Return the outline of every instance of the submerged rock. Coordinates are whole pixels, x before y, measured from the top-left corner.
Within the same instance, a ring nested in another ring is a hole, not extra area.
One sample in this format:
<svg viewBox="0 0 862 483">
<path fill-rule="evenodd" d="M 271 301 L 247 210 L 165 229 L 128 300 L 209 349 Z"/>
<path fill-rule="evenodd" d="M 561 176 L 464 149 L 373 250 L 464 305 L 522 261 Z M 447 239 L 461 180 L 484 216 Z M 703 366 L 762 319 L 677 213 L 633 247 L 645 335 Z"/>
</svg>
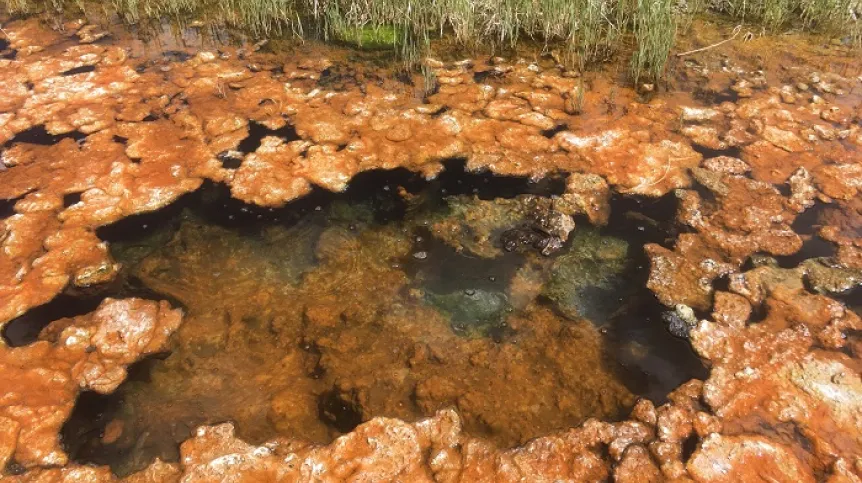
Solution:
<svg viewBox="0 0 862 483">
<path fill-rule="evenodd" d="M 667 311 L 662 313 L 662 320 L 666 323 L 669 332 L 676 337 L 683 338 L 688 338 L 690 331 L 696 326 L 698 321 L 691 308 L 681 304 L 678 304 L 673 311 Z"/>
<path fill-rule="evenodd" d="M 625 297 L 626 282 L 624 275 L 629 265 L 628 253 L 629 247 L 627 242 L 618 238 L 600 235 L 597 229 L 583 228 L 575 231 L 568 249 L 553 261 L 550 271 L 550 277 L 542 292 L 562 314 L 572 319 L 585 318 L 601 324 L 613 311 L 612 307 L 620 305 L 620 298 Z"/>
<path fill-rule="evenodd" d="M 563 248 L 563 240 L 555 236 L 549 234 L 530 226 L 523 226 L 508 230 L 501 235 L 500 241 L 504 249 L 508 252 L 513 252 L 524 253 L 535 250 L 546 256 L 552 255 Z"/>
<path fill-rule="evenodd" d="M 450 197 L 446 199 L 447 213 L 432 215 L 431 234 L 457 250 L 487 258 L 493 258 L 502 254 L 501 248 L 508 252 L 525 252 L 535 250 L 545 255 L 550 255 L 560 250 L 575 226 L 574 220 L 570 214 L 557 209 L 558 198 L 529 195 L 524 195 L 511 199 L 482 200 L 476 197 Z"/>
<path fill-rule="evenodd" d="M 431 305 L 448 314 L 451 319 L 451 324 L 454 331 L 462 335 L 485 335 L 490 330 L 500 325 L 505 318 L 510 307 L 506 295 L 500 292 L 492 292 L 480 289 L 468 289 L 460 292 L 442 294 L 426 293 L 426 298 Z"/>
<path fill-rule="evenodd" d="M 457 250 L 485 258 L 493 258 L 503 254 L 496 242 L 497 236 L 505 230 L 522 222 L 527 217 L 528 209 L 525 196 L 515 199 L 481 200 L 477 197 L 458 196 L 446 198 L 447 213 L 434 215 L 430 225 L 432 235 Z"/>
<path fill-rule="evenodd" d="M 734 274 L 730 276 L 730 286 L 731 290 L 746 297 L 753 303 L 761 303 L 771 294 L 777 291 L 793 291 L 807 294 L 808 288 L 815 292 L 823 294 L 837 294 L 844 293 L 862 284 L 862 270 L 837 266 L 830 258 L 814 258 L 803 261 L 797 268 L 781 268 L 774 262 L 762 265 L 740 274 Z"/>
<path fill-rule="evenodd" d="M 799 268 L 804 272 L 807 281 L 813 290 L 819 293 L 830 294 L 839 294 L 847 292 L 856 287 L 862 286 L 862 268 L 852 268 L 837 266 L 831 259 L 807 259 Z"/>
</svg>

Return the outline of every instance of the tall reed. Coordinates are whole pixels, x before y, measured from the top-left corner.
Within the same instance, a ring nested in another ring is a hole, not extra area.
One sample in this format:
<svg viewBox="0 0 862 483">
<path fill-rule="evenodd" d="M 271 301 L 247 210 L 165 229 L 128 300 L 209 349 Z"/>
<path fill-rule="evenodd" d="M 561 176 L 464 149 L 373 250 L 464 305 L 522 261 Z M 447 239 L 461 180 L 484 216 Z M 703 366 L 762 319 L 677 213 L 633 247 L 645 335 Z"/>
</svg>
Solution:
<svg viewBox="0 0 862 483">
<path fill-rule="evenodd" d="M 131 23 L 158 17 L 202 16 L 247 30 L 257 36 L 290 35 L 302 37 L 316 36 L 325 39 L 389 47 L 411 65 L 427 53 L 432 38 L 449 35 L 463 45 L 511 46 L 526 38 L 554 45 L 569 63 L 581 69 L 618 53 L 632 51 L 631 76 L 638 81 L 653 81 L 661 76 L 674 41 L 678 25 L 687 26 L 692 15 L 707 9 L 727 14 L 741 22 L 762 24 L 772 31 L 793 27 L 848 36 L 859 42 L 862 37 L 862 0 L 111 0 L 106 6 Z M 59 9 L 65 5 L 83 2 L 86 6 L 90 0 L 0 0 L 8 11 L 19 12 L 41 8 Z"/>
</svg>

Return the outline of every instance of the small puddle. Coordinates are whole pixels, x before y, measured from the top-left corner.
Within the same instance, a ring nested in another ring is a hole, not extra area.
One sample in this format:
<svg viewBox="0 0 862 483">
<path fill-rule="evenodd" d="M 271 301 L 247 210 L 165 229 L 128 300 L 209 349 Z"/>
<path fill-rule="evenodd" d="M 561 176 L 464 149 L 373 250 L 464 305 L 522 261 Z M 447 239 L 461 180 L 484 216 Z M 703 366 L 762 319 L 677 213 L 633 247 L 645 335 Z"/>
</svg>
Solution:
<svg viewBox="0 0 862 483">
<path fill-rule="evenodd" d="M 609 228 L 600 230 L 580 220 L 566 242 L 557 244 L 536 230 L 531 221 L 562 191 L 563 179 L 538 181 L 463 173 L 461 163 L 451 163 L 439 179 L 429 182 L 402 170 L 366 173 L 355 178 L 346 193 L 335 195 L 320 191 L 275 211 L 233 201 L 224 187 L 210 184 L 160 212 L 130 218 L 99 231 L 124 269 L 117 284 L 168 299 L 185 310 L 185 321 L 171 341 L 170 352 L 134 365 L 126 382 L 112 395 L 83 394 L 62 434 L 65 447 L 77 462 L 108 464 L 121 476 L 141 468 L 157 457 L 171 461 L 178 459 L 178 446 L 198 425 L 234 421 L 241 438 L 256 443 L 279 435 L 324 443 L 378 415 L 414 420 L 446 407 L 457 408 L 469 433 L 510 447 L 541 435 L 580 424 L 588 418 L 624 418 L 639 394 L 661 401 L 669 391 L 692 377 L 704 377 L 704 369 L 687 344 L 664 331 L 662 308 L 644 287 L 648 269 L 641 245 L 647 241 L 664 242 L 660 222 L 643 213 L 631 222 L 632 209 L 642 205 L 626 200 Z M 536 232 L 519 245 L 503 243 L 512 230 Z"/>
<path fill-rule="evenodd" d="M 10 42 L 4 38 L 0 38 L 0 59 L 4 59 L 13 60 L 17 57 L 17 53 L 15 50 L 10 49 Z"/>
<path fill-rule="evenodd" d="M 86 66 L 75 67 L 77 68 L 70 69 L 61 73 L 62 76 L 69 76 L 87 73 L 93 72 L 97 69 L 92 65 L 84 65 Z"/>
<path fill-rule="evenodd" d="M 239 151 L 243 153 L 250 153 L 254 152 L 259 148 L 264 137 L 271 136 L 279 137 L 283 139 L 285 143 L 291 142 L 300 139 L 293 127 L 289 124 L 280 129 L 272 130 L 258 123 L 251 122 L 249 128 L 249 136 L 242 140 L 237 149 Z"/>
<path fill-rule="evenodd" d="M 87 136 L 79 131 L 72 131 L 68 133 L 55 135 L 48 132 L 44 125 L 38 125 L 24 131 L 17 133 L 12 139 L 8 141 L 4 147 L 10 147 L 18 143 L 26 143 L 40 145 L 53 145 L 58 143 L 62 140 L 68 138 L 72 139 L 77 142 L 81 141 Z"/>
<path fill-rule="evenodd" d="M 14 207 L 16 203 L 21 199 L 19 197 L 14 199 L 0 199 L 0 220 L 7 218 L 15 214 Z"/>
</svg>

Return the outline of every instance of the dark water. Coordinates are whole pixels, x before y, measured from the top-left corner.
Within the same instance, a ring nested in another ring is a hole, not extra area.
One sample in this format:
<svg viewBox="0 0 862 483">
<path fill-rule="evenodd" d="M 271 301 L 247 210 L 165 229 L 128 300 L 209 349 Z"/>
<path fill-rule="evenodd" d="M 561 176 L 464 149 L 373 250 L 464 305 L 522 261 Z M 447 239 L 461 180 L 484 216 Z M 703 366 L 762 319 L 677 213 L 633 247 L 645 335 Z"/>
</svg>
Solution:
<svg viewBox="0 0 862 483">
<path fill-rule="evenodd" d="M 631 394 L 647 396 L 659 402 L 680 383 L 706 373 L 686 342 L 668 334 L 660 318 L 664 309 L 644 287 L 649 267 L 641 249 L 645 242 L 669 243 L 674 200 L 615 199 L 612 224 L 600 230 L 581 220 L 561 250 L 547 257 L 530 247 L 509 252 L 499 241 L 504 231 L 530 225 L 534 200 L 561 194 L 565 180 L 554 178 L 539 182 L 463 172 L 463 163 L 453 161 L 438 179 L 430 182 L 403 170 L 361 174 L 342 195 L 318 191 L 283 208 L 265 209 L 234 201 L 223 186 L 210 184 L 159 212 L 129 218 L 99 231 L 124 269 L 117 282 L 82 293 L 71 292 L 9 324 L 3 335 L 14 346 L 32 342 L 50 320 L 89 312 L 107 295 L 168 299 L 187 314 L 169 352 L 133 365 L 128 379 L 114 395 L 83 394 L 62 433 L 64 445 L 75 461 L 111 465 L 120 475 L 139 469 L 156 457 L 176 461 L 178 443 L 189 437 L 197 425 L 235 421 L 241 437 L 258 442 L 278 435 L 326 442 L 375 415 L 416 419 L 447 405 L 446 398 L 423 400 L 415 390 L 447 376 L 457 377 L 490 406 L 512 400 L 504 409 L 477 409 L 476 421 L 500 416 L 490 424 L 476 422 L 465 412 L 467 431 L 506 445 L 582 422 L 585 417 L 623 418 L 633 401 Z M 535 392 L 577 403 L 568 413 L 557 409 L 536 415 L 519 414 L 517 398 L 532 384 L 528 379 L 502 384 L 500 371 L 518 371 L 519 364 L 560 375 L 559 386 L 539 386 Z M 542 347 L 555 344 L 556 326 L 598 335 L 581 350 L 566 343 L 559 347 L 579 355 L 548 359 Z M 429 364 L 415 363 L 419 346 L 444 351 Z M 616 398 L 597 406 L 589 392 L 605 385 Z M 491 353 L 504 369 L 476 367 L 475 356 Z M 583 389 L 561 375 L 584 371 Z"/>
<path fill-rule="evenodd" d="M 68 138 L 78 141 L 81 141 L 87 136 L 79 131 L 72 131 L 68 133 L 56 135 L 48 133 L 44 125 L 38 125 L 24 131 L 17 133 L 12 139 L 8 141 L 4 147 L 10 147 L 18 143 L 26 143 L 40 145 L 52 145 L 56 144 L 62 140 Z"/>
</svg>

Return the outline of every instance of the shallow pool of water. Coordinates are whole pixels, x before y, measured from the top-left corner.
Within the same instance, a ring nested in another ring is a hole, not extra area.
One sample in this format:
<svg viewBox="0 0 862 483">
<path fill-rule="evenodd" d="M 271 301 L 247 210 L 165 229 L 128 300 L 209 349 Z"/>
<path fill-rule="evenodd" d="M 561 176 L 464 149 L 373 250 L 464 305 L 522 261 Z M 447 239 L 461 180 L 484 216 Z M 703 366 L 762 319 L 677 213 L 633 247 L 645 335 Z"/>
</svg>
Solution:
<svg viewBox="0 0 862 483">
<path fill-rule="evenodd" d="M 524 246 L 508 246 L 502 241 L 510 230 L 534 230 L 532 219 L 562 187 L 558 179 L 535 183 L 525 179 L 470 175 L 453 166 L 438 179 L 430 183 L 402 171 L 361 175 L 341 196 L 319 192 L 277 211 L 257 208 L 232 200 L 221 186 L 209 185 L 162 212 L 127 219 L 100 232 L 124 267 L 118 281 L 90 298 L 122 292 L 164 297 L 185 310 L 185 319 L 168 352 L 133 366 L 128 381 L 112 396 L 83 395 L 63 432 L 64 445 L 75 460 L 111 465 L 121 475 L 142 467 L 155 457 L 176 460 L 178 445 L 199 425 L 234 420 L 241 437 L 254 443 L 277 436 L 327 442 L 374 416 L 388 416 L 414 420 L 452 406 L 463 416 L 466 431 L 508 447 L 594 417 L 612 419 L 625 416 L 639 394 L 661 400 L 667 392 L 691 377 L 703 377 L 703 369 L 686 342 L 669 336 L 660 320 L 661 308 L 644 286 L 647 271 L 641 245 L 662 233 L 618 220 L 601 230 L 581 220 L 561 248 L 548 256 L 541 253 L 548 243 L 538 231 Z M 625 212 L 641 206 L 628 200 L 618 206 Z"/>
</svg>

